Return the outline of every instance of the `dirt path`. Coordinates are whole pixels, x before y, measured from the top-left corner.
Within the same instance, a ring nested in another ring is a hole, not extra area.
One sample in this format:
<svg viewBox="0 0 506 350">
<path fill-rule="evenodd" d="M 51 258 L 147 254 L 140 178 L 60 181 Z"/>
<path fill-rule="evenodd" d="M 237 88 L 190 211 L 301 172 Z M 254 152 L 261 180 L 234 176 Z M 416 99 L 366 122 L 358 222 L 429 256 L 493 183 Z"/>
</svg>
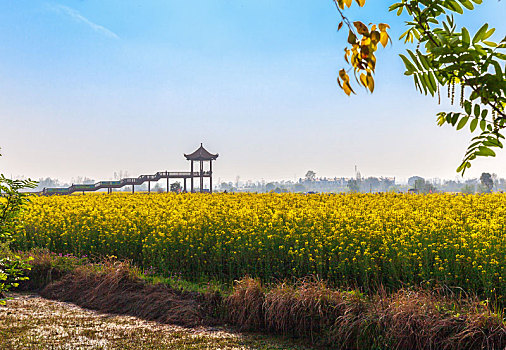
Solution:
<svg viewBox="0 0 506 350">
<path fill-rule="evenodd" d="M 143 320 L 135 317 L 104 314 L 81 308 L 73 304 L 44 299 L 34 294 L 11 294 L 14 299 L 7 301 L 7 307 L 0 307 L 0 349 L 162 349 L 298 349 L 307 349 L 282 340 L 254 335 L 247 335 L 216 328 L 200 328 L 190 329 Z"/>
</svg>

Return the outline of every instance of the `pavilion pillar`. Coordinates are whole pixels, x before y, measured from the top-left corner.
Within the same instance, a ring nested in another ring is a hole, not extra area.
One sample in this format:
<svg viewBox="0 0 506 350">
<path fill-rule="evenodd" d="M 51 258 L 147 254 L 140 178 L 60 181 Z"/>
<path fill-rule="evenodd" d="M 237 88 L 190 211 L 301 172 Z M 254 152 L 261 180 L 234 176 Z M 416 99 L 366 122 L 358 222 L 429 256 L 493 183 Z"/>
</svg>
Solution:
<svg viewBox="0 0 506 350">
<path fill-rule="evenodd" d="M 134 188 L 134 184 L 132 184 L 132 194 L 136 193 L 135 192 Z"/>
<path fill-rule="evenodd" d="M 200 192 L 202 193 L 204 191 L 203 186 L 204 182 L 203 171 L 203 162 L 201 159 L 200 164 Z"/>
<path fill-rule="evenodd" d="M 170 189 L 169 184 L 169 178 L 167 175 L 167 187 L 166 192 L 168 193 Z"/>
<path fill-rule="evenodd" d="M 184 178 L 184 191 L 186 194 L 187 190 L 187 178 Z"/>
<path fill-rule="evenodd" d="M 210 189 L 210 193 L 214 192 L 213 191 L 212 182 L 212 160 L 210 160 L 210 168 L 209 173 L 210 171 L 209 177 Z"/>
<path fill-rule="evenodd" d="M 150 187 L 150 181 L 148 181 L 148 193 L 150 193 L 150 189 L 151 185 Z"/>
<path fill-rule="evenodd" d="M 192 159 L 191 161 L 191 193 L 195 192 L 194 191 L 194 182 L 193 173 L 194 169 L 193 164 L 194 163 Z"/>
</svg>

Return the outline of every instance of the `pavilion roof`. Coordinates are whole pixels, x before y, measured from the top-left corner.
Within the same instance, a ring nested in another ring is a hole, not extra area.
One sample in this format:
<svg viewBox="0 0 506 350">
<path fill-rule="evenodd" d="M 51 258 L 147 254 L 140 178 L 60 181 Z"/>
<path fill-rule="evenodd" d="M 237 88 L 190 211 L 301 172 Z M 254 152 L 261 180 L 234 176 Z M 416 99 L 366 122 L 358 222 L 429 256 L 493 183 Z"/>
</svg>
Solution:
<svg viewBox="0 0 506 350">
<path fill-rule="evenodd" d="M 197 150 L 190 154 L 184 154 L 187 160 L 200 161 L 204 161 L 215 160 L 218 156 L 218 154 L 213 154 L 206 150 L 201 143 L 200 147 Z"/>
</svg>

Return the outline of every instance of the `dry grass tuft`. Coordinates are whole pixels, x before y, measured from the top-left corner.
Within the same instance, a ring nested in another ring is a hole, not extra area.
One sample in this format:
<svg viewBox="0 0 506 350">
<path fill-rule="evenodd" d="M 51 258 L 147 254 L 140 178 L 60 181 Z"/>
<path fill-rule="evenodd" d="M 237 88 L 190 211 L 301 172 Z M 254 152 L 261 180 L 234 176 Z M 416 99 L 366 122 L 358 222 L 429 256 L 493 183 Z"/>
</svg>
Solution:
<svg viewBox="0 0 506 350">
<path fill-rule="evenodd" d="M 323 282 L 313 279 L 302 280 L 295 285 L 280 284 L 266 291 L 258 280 L 247 278 L 237 282 L 234 292 L 227 300 L 229 319 L 242 329 L 257 330 L 265 330 L 275 333 L 310 339 L 314 344 L 341 349 L 441 349 L 446 350 L 469 349 L 506 349 L 506 327 L 502 317 L 493 313 L 487 304 L 468 297 L 447 296 L 437 291 L 411 290 L 405 289 L 392 294 L 381 292 L 368 298 L 356 292 L 345 292 L 329 289 Z"/>
<path fill-rule="evenodd" d="M 163 284 L 152 285 L 145 282 L 135 275 L 127 263 L 115 263 L 98 272 L 82 267 L 66 275 L 61 279 L 48 285 L 39 293 L 43 296 L 52 299 L 72 302 L 83 307 L 104 312 L 130 315 L 160 322 L 187 326 L 208 325 L 217 323 L 210 312 L 219 296 L 174 290 Z"/>
<path fill-rule="evenodd" d="M 236 282 L 233 293 L 225 300 L 225 308 L 227 315 L 227 320 L 238 327 L 242 330 L 259 330 L 264 329 L 265 324 L 264 319 L 264 314 L 263 305 L 265 298 L 265 292 L 259 280 L 246 277 Z"/>
<path fill-rule="evenodd" d="M 333 319 L 335 319 L 344 312 L 346 305 L 341 293 L 328 289 L 323 282 L 314 280 L 314 281 L 303 280 L 295 286 L 284 283 L 277 286 L 271 290 L 266 294 L 264 306 L 266 323 L 268 329 L 273 331 L 296 336 L 308 337 L 313 340 L 319 336 L 323 330 L 328 329 Z"/>
</svg>

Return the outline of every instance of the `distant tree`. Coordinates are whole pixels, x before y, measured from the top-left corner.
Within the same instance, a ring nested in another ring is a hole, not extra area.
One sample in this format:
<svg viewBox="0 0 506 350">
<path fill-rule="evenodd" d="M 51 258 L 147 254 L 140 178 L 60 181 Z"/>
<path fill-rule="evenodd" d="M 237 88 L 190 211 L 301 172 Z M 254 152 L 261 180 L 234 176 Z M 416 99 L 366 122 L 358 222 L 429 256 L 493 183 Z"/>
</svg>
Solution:
<svg viewBox="0 0 506 350">
<path fill-rule="evenodd" d="M 71 181 L 72 183 L 77 184 L 94 184 L 95 182 L 95 180 L 87 177 L 86 176 L 82 177 L 83 176 L 79 176 L 76 178 L 72 178 Z"/>
<path fill-rule="evenodd" d="M 355 179 L 352 179 L 348 181 L 347 186 L 350 191 L 355 193 L 360 191 L 360 186 L 359 182 Z"/>
<path fill-rule="evenodd" d="M 483 187 L 484 187 L 485 191 L 485 192 L 490 193 L 492 190 L 494 182 L 493 183 L 492 175 L 489 173 L 482 173 L 480 177 L 480 182 Z"/>
<path fill-rule="evenodd" d="M 119 170 L 121 171 L 117 172 L 114 172 L 114 179 L 117 180 L 118 180 L 129 177 L 129 175 L 128 171 Z"/>
<path fill-rule="evenodd" d="M 413 176 L 408 179 L 408 184 L 409 186 L 413 186 L 414 188 L 416 181 L 421 180 L 423 180 L 425 183 L 425 179 L 419 176 Z"/>
<path fill-rule="evenodd" d="M 47 188 L 68 187 L 70 185 L 68 184 L 60 182 L 58 179 L 53 179 L 49 177 L 45 178 L 41 178 L 39 179 L 37 187 L 36 186 L 35 191 L 40 191 L 44 189 L 45 188 Z"/>
<path fill-rule="evenodd" d="M 181 184 L 180 182 L 175 182 L 171 184 L 170 185 L 170 191 L 173 192 L 181 192 L 182 189 Z"/>
<path fill-rule="evenodd" d="M 274 183 L 270 182 L 271 183 L 267 183 L 265 187 L 266 191 L 269 192 L 273 191 L 276 187 L 276 185 Z"/>
<path fill-rule="evenodd" d="M 415 189 L 419 192 L 422 193 L 433 193 L 437 191 L 436 187 L 431 183 L 421 178 L 420 178 L 415 181 L 414 188 Z"/>
<path fill-rule="evenodd" d="M 295 184 L 294 189 L 293 187 L 294 192 L 306 192 L 306 189 L 304 185 L 300 184 Z"/>
<path fill-rule="evenodd" d="M 314 171 L 310 170 L 308 170 L 305 176 L 306 181 L 314 181 L 316 176 L 316 173 Z"/>
<path fill-rule="evenodd" d="M 474 194 L 475 192 L 475 186 L 471 184 L 466 184 L 462 187 L 461 192 L 463 193 L 470 194 Z"/>
<path fill-rule="evenodd" d="M 380 179 L 379 179 L 375 177 L 368 177 L 370 178 L 366 178 L 363 182 L 363 187 L 365 187 L 366 191 L 372 192 L 379 188 L 381 183 Z"/>
<path fill-rule="evenodd" d="M 419 191 L 423 191 L 424 188 L 426 184 L 426 181 L 424 179 L 420 178 L 418 179 L 416 179 L 414 184 L 414 188 L 418 190 Z"/>
<path fill-rule="evenodd" d="M 286 193 L 289 191 L 285 188 L 281 187 L 277 187 L 272 191 L 279 194 L 280 193 Z"/>
<path fill-rule="evenodd" d="M 163 193 L 164 192 L 164 188 L 162 187 L 157 183 L 157 185 L 156 183 L 153 189 L 153 192 L 159 193 Z"/>
<path fill-rule="evenodd" d="M 437 192 L 437 188 L 431 183 L 426 181 L 424 186 L 422 190 L 420 190 L 424 193 L 433 193 Z"/>
</svg>

